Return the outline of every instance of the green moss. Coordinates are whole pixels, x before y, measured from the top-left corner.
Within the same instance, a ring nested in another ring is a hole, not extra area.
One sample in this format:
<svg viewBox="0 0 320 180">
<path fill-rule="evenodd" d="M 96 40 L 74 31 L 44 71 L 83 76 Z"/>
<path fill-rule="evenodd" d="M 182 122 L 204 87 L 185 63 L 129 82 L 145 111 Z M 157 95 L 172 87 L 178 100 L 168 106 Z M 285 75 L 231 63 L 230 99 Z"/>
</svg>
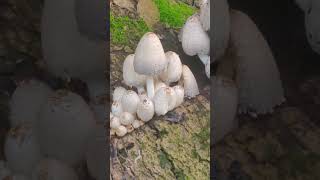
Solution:
<svg viewBox="0 0 320 180">
<path fill-rule="evenodd" d="M 164 169 L 167 167 L 169 167 L 169 169 L 171 168 L 171 164 L 165 153 L 162 151 L 161 150 L 159 154 L 158 158 L 159 156 L 160 167 Z"/>
<path fill-rule="evenodd" d="M 118 45 L 125 45 L 133 43 L 136 44 L 138 41 L 146 32 L 151 31 L 150 29 L 142 19 L 133 19 L 127 16 L 115 16 L 115 15 L 111 13 L 110 18 L 110 30 L 111 42 Z"/>
<path fill-rule="evenodd" d="M 180 2 L 176 2 L 173 0 L 154 0 L 159 10 L 160 16 L 160 22 L 161 22 L 168 26 L 172 28 L 181 28 L 184 24 L 187 18 L 194 14 L 196 10 L 196 8 L 194 8 L 184 3 Z"/>
</svg>

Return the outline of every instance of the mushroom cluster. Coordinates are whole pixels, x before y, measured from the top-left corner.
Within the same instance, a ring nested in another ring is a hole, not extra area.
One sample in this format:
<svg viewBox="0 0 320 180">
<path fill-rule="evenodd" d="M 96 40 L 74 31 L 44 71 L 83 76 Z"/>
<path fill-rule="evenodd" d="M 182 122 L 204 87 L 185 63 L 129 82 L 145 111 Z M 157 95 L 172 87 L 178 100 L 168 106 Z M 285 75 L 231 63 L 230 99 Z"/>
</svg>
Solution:
<svg viewBox="0 0 320 180">
<path fill-rule="evenodd" d="M 200 7 L 200 12 L 195 14 L 188 18 L 186 22 L 181 30 L 180 34 L 180 38 L 182 45 L 183 50 L 186 54 L 190 56 L 194 56 L 197 55 L 201 61 L 205 66 L 205 71 L 208 78 L 210 78 L 210 38 L 208 34 L 210 30 L 210 0 L 203 0 Z"/>
<path fill-rule="evenodd" d="M 151 120 L 155 115 L 159 116 L 163 115 L 177 107 L 183 103 L 185 97 L 192 98 L 199 94 L 198 86 L 195 78 L 188 66 L 182 64 L 178 54 L 171 51 L 165 53 L 159 38 L 155 33 L 147 32 L 140 40 L 135 51 L 135 54 L 131 54 L 126 57 L 123 64 L 123 83 L 129 87 L 129 89 L 120 86 L 115 88 L 112 96 L 113 102 L 111 108 L 110 121 L 111 135 L 123 136 Z"/>
<path fill-rule="evenodd" d="M 28 179 L 35 179 L 78 180 L 79 178 L 74 168 L 80 165 L 85 161 L 87 165 L 90 175 L 98 180 L 103 179 L 106 175 L 103 170 L 106 168 L 106 161 L 96 161 L 96 157 L 91 155 L 93 151 L 99 151 L 100 155 L 104 151 L 105 137 L 105 129 L 103 124 L 99 122 L 91 108 L 84 100 L 81 96 L 65 89 L 52 90 L 46 83 L 35 79 L 28 79 L 19 83 L 11 98 L 10 105 L 10 115 L 9 117 L 11 128 L 8 132 L 5 140 L 4 151 L 6 162 L 0 162 L 0 179 L 10 178 L 19 180 Z M 98 170 L 92 171 L 92 164 Z M 95 142 L 100 142 L 99 147 L 97 147 Z"/>
</svg>

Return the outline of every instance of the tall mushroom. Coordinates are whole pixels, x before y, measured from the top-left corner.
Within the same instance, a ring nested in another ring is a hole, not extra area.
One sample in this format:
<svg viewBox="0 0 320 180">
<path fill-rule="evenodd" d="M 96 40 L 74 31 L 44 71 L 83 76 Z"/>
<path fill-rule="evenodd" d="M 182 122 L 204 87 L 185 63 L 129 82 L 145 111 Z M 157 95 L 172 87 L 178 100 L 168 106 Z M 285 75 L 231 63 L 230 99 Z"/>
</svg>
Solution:
<svg viewBox="0 0 320 180">
<path fill-rule="evenodd" d="M 165 71 L 160 75 L 160 79 L 162 80 L 168 85 L 173 82 L 177 82 L 180 78 L 182 73 L 182 64 L 178 54 L 174 52 L 170 51 L 166 52 L 165 54 L 168 61 L 168 65 Z"/>
<path fill-rule="evenodd" d="M 245 14 L 236 10 L 231 10 L 231 27 L 230 42 L 235 55 L 237 65 L 236 70 L 237 74 L 236 81 L 239 88 L 239 96 L 240 112 L 248 113 L 248 111 L 252 111 L 263 114 L 265 113 L 272 112 L 274 106 L 281 104 L 284 100 L 283 88 L 276 62 L 269 46 L 263 35 L 253 21 Z"/>
<path fill-rule="evenodd" d="M 136 87 L 138 91 L 139 94 L 144 91 L 144 86 L 146 81 L 146 77 L 147 76 L 136 73 L 134 68 L 133 63 L 135 55 L 133 54 L 131 54 L 127 56 L 123 64 L 123 79 L 125 84 L 131 87 L 132 86 Z"/>
<path fill-rule="evenodd" d="M 134 63 L 134 69 L 137 73 L 142 74 L 147 76 L 146 84 L 147 88 L 147 93 L 149 98 L 152 99 L 154 95 L 154 78 L 161 74 L 165 69 L 167 66 L 167 60 L 161 43 L 160 40 L 157 35 L 151 32 L 148 32 L 141 38 L 139 42 L 135 51 L 135 55 L 133 65 Z"/>
</svg>

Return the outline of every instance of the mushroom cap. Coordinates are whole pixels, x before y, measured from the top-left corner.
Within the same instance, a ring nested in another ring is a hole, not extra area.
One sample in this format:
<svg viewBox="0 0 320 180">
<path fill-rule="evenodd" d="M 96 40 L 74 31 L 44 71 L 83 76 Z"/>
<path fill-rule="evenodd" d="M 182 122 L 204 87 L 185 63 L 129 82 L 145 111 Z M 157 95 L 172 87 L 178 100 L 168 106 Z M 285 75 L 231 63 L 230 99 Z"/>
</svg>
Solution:
<svg viewBox="0 0 320 180">
<path fill-rule="evenodd" d="M 177 99 L 175 91 L 172 87 L 167 87 L 168 103 L 168 111 L 169 111 L 173 110 L 176 106 L 176 97 Z"/>
<path fill-rule="evenodd" d="M 160 40 L 157 35 L 151 32 L 148 32 L 141 38 L 139 42 L 135 51 L 134 61 L 133 63 L 135 72 L 146 75 L 150 76 L 154 76 L 158 75 L 163 72 L 167 65 L 167 60 L 161 43 Z"/>
<path fill-rule="evenodd" d="M 169 84 L 173 82 L 177 82 L 180 78 L 182 73 L 182 64 L 178 54 L 174 53 L 176 52 L 169 51 L 165 53 L 168 63 L 166 70 L 160 74 L 160 79 L 166 83 Z"/>
<path fill-rule="evenodd" d="M 39 118 L 42 121 L 38 121 L 36 128 L 41 150 L 44 154 L 61 160 L 71 165 L 77 164 L 84 156 L 86 144 L 89 138 L 94 129 L 96 123 L 94 117 L 94 115 L 87 103 L 78 95 L 69 91 L 63 90 L 59 90 L 49 97 L 47 101 L 41 110 Z"/>
<path fill-rule="evenodd" d="M 177 85 L 172 88 L 174 89 L 176 96 L 176 103 L 175 107 L 177 107 L 183 103 L 184 99 L 184 88 L 182 86 L 178 85 Z"/>
<path fill-rule="evenodd" d="M 4 152 L 7 162 L 8 167 L 14 172 L 20 174 L 30 174 L 41 158 L 41 154 L 39 145 L 34 132 L 30 126 L 22 125 L 10 130 L 6 138 L 4 146 Z"/>
<path fill-rule="evenodd" d="M 122 97 L 126 92 L 127 90 L 124 88 L 120 86 L 119 86 L 115 88 L 113 94 L 113 101 L 121 101 Z"/>
<path fill-rule="evenodd" d="M 163 87 L 158 90 L 153 98 L 153 100 L 155 112 L 158 116 L 163 115 L 165 115 L 168 111 L 169 105 L 168 98 L 167 87 Z"/>
<path fill-rule="evenodd" d="M 210 30 L 210 0 L 203 0 L 202 4 L 200 6 L 200 21 L 204 30 L 206 31 Z"/>
<path fill-rule="evenodd" d="M 133 128 L 137 129 L 138 128 L 143 125 L 143 122 L 136 119 L 136 121 L 135 119 L 133 123 L 132 124 Z"/>
<path fill-rule="evenodd" d="M 123 111 L 128 112 L 134 114 L 135 114 L 137 110 L 137 106 L 140 101 L 140 99 L 138 95 L 135 91 L 129 90 L 123 95 L 123 96 L 121 100 L 122 107 Z"/>
<path fill-rule="evenodd" d="M 37 80 L 31 80 L 27 81 L 23 81 L 21 84 L 20 83 L 14 92 L 11 98 L 9 106 L 10 106 L 10 123 L 12 127 L 16 126 L 24 122 L 33 123 L 38 120 L 38 116 L 41 108 L 44 104 L 46 101 L 48 97 L 53 91 L 45 84 Z"/>
<path fill-rule="evenodd" d="M 122 125 L 120 126 L 116 129 L 116 135 L 120 137 L 122 137 L 127 134 L 128 131 L 126 127 Z"/>
<path fill-rule="evenodd" d="M 155 84 L 155 89 L 154 87 L 155 90 L 155 94 L 160 88 L 164 87 L 167 87 L 167 85 L 161 81 L 157 81 Z"/>
<path fill-rule="evenodd" d="M 138 105 L 137 111 L 137 115 L 141 120 L 146 122 L 150 120 L 151 120 L 154 115 L 154 106 L 152 100 L 151 100 L 147 97 L 140 101 L 140 103 Z"/>
<path fill-rule="evenodd" d="M 124 83 L 129 86 L 136 86 L 134 87 L 144 86 L 146 82 L 146 76 L 141 74 L 136 73 L 134 68 L 133 63 L 135 55 L 133 54 L 131 54 L 127 56 L 123 64 L 123 75 Z"/>
<path fill-rule="evenodd" d="M 181 42 L 182 40 L 182 47 L 185 53 L 190 56 L 193 56 L 198 54 L 202 54 L 207 55 L 210 53 L 210 39 L 206 32 L 204 31 L 200 22 L 199 15 L 200 14 L 194 14 L 188 18 L 185 24 L 182 29 Z"/>
<path fill-rule="evenodd" d="M 213 24 L 212 34 L 213 38 L 213 55 L 215 59 L 219 59 L 221 57 L 225 54 L 225 51 L 228 46 L 230 35 L 230 17 L 229 6 L 227 0 L 214 0 L 213 3 L 213 9 L 209 12 L 212 12 Z"/>
<path fill-rule="evenodd" d="M 70 167 L 62 161 L 54 159 L 48 159 L 50 158 L 41 160 L 33 171 L 32 174 L 32 180 L 78 180 L 79 178 L 74 169 Z"/>
<path fill-rule="evenodd" d="M 117 101 L 115 101 L 112 103 L 111 110 L 112 112 L 114 116 L 115 116 L 119 117 L 123 111 L 122 105 L 121 102 Z"/>
<path fill-rule="evenodd" d="M 239 90 L 239 103 L 241 112 L 247 112 L 250 110 L 263 114 L 272 111 L 275 106 L 280 104 L 284 101 L 284 97 L 282 84 L 277 66 L 271 50 L 263 36 L 253 21 L 245 14 L 239 11 L 233 10 L 231 12 L 231 28 L 230 41 L 231 45 L 234 50 L 237 65 L 236 69 L 237 75 L 236 80 Z"/>
<path fill-rule="evenodd" d="M 192 98 L 194 97 L 200 93 L 198 87 L 197 82 L 192 72 L 187 65 L 183 65 L 183 74 L 182 72 L 184 88 L 184 93 L 186 97 Z"/>
<path fill-rule="evenodd" d="M 127 112 L 123 112 L 122 114 L 121 112 L 120 119 L 121 124 L 127 126 L 127 125 L 131 125 L 135 119 L 133 115 L 131 113 Z"/>
<path fill-rule="evenodd" d="M 110 128 L 114 129 L 118 128 L 121 124 L 119 117 L 114 116 L 114 117 L 111 118 L 110 123 Z"/>
<path fill-rule="evenodd" d="M 211 82 L 212 93 L 211 97 L 213 108 L 211 111 L 214 121 L 213 126 L 214 128 L 212 136 L 215 143 L 223 138 L 227 134 L 232 130 L 237 127 L 238 124 L 235 118 L 237 113 L 238 101 L 238 91 L 235 83 L 230 79 L 222 76 L 212 77 Z"/>
</svg>

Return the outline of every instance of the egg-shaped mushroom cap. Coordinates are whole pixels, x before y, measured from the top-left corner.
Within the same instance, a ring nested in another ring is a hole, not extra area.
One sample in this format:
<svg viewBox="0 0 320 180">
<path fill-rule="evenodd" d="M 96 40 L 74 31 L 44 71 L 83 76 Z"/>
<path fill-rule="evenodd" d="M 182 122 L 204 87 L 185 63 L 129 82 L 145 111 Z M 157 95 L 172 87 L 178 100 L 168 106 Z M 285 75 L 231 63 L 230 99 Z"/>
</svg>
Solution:
<svg viewBox="0 0 320 180">
<path fill-rule="evenodd" d="M 183 78 L 184 90 L 185 96 L 190 98 L 194 97 L 200 93 L 198 87 L 197 81 L 196 81 L 195 77 L 192 72 L 187 65 L 183 65 L 183 75 L 182 73 Z"/>
<path fill-rule="evenodd" d="M 174 86 L 173 88 L 176 94 L 176 103 L 175 107 L 177 107 L 183 103 L 184 99 L 184 88 L 182 86 L 178 85 Z"/>
<path fill-rule="evenodd" d="M 152 101 L 153 100 L 151 100 L 147 97 L 143 99 L 142 99 L 138 105 L 137 111 L 137 115 L 141 120 L 146 122 L 147 121 L 151 120 L 154 115 L 154 105 Z"/>
<path fill-rule="evenodd" d="M 113 101 L 121 101 L 122 97 L 126 92 L 127 90 L 123 87 L 119 86 L 115 88 L 113 92 Z"/>
<path fill-rule="evenodd" d="M 114 115 L 118 117 L 120 116 L 123 111 L 122 105 L 121 102 L 117 101 L 114 101 L 111 106 L 111 110 L 113 114 Z"/>
<path fill-rule="evenodd" d="M 9 167 L 13 172 L 21 174 L 30 174 L 41 158 L 41 154 L 40 149 L 37 138 L 33 130 L 29 125 L 23 124 L 11 129 L 8 133 L 5 141 L 4 148 L 4 153 Z"/>
<path fill-rule="evenodd" d="M 151 32 L 148 32 L 141 38 L 139 42 L 135 51 L 134 62 L 133 61 L 134 67 L 134 69 L 137 73 L 152 76 L 158 75 L 163 72 L 167 65 L 167 60 L 161 43 L 160 40 L 156 34 Z"/>
<path fill-rule="evenodd" d="M 124 111 L 134 114 L 136 113 L 138 103 L 140 102 L 140 99 L 138 95 L 135 91 L 131 90 L 128 90 L 123 96 L 121 100 L 121 103 L 123 111 Z"/>
<path fill-rule="evenodd" d="M 63 162 L 59 160 L 48 158 L 40 161 L 32 173 L 32 180 L 78 180 L 79 178 L 74 169 L 69 166 Z"/>
<path fill-rule="evenodd" d="M 236 70 L 237 75 L 236 80 L 239 90 L 239 104 L 241 112 L 247 112 L 248 110 L 252 110 L 258 113 L 264 114 L 272 111 L 275 106 L 281 104 L 284 100 L 284 93 L 279 71 L 271 50 L 267 42 L 264 38 L 263 35 L 253 21 L 245 14 L 239 11 L 233 10 L 231 12 L 231 24 L 230 43 L 235 54 L 236 62 L 237 65 Z"/>
<path fill-rule="evenodd" d="M 24 122 L 33 123 L 38 120 L 38 116 L 41 108 L 43 106 L 47 99 L 49 95 L 53 92 L 49 86 L 40 81 L 32 79 L 33 80 L 24 81 L 18 85 L 11 98 L 9 106 L 10 106 L 10 123 L 12 127 L 13 127 Z"/>
<path fill-rule="evenodd" d="M 146 81 L 146 76 L 141 74 L 136 73 L 133 64 L 135 54 L 131 54 L 127 56 L 123 64 L 123 75 L 124 83 L 129 86 L 136 86 L 134 87 L 144 86 Z"/>
<path fill-rule="evenodd" d="M 39 118 L 41 121 L 36 122 L 36 133 L 39 140 L 41 151 L 49 156 L 62 160 L 70 165 L 76 164 L 81 161 L 84 155 L 87 142 L 94 129 L 96 122 L 94 118 L 94 115 L 87 103 L 83 99 L 82 97 L 72 92 L 65 90 L 59 90 L 50 96 L 40 112 Z"/>
<path fill-rule="evenodd" d="M 182 38 L 181 36 L 182 43 L 182 47 L 184 51 L 187 55 L 192 56 L 199 54 L 208 55 L 210 52 L 210 39 L 206 32 L 204 31 L 200 22 L 199 15 L 200 14 L 195 14 L 190 17 L 187 20 L 185 24 L 182 29 Z"/>
<path fill-rule="evenodd" d="M 166 82 L 168 84 L 173 82 L 177 82 L 180 78 L 182 73 L 182 64 L 179 56 L 177 53 L 170 51 L 166 52 L 165 54 L 168 61 L 168 65 L 165 71 L 161 73 L 160 77 L 162 81 Z"/>
<path fill-rule="evenodd" d="M 129 125 L 132 124 L 135 119 L 133 115 L 131 113 L 127 112 L 123 112 L 122 114 L 121 112 L 120 119 L 121 124 L 127 126 L 125 125 Z"/>
<path fill-rule="evenodd" d="M 213 28 L 211 29 L 213 41 L 212 43 L 213 45 L 212 50 L 214 53 L 214 59 L 218 59 L 224 55 L 229 42 L 230 34 L 230 13 L 229 6 L 227 0 L 214 0 L 213 3 L 213 8 L 210 12 L 213 19 L 212 21 L 213 23 Z"/>
<path fill-rule="evenodd" d="M 235 82 L 228 78 L 221 76 L 211 77 L 211 86 L 212 90 L 211 99 L 213 105 L 213 109 L 211 111 L 211 115 L 213 120 L 213 126 L 214 128 L 212 136 L 214 141 L 214 143 L 220 140 L 227 134 L 232 130 L 237 127 L 237 122 L 235 118 L 237 113 L 238 101 L 238 90 L 236 86 Z"/>
<path fill-rule="evenodd" d="M 118 117 L 115 116 L 111 118 L 110 123 L 110 128 L 115 129 L 119 127 L 121 125 L 120 120 Z"/>
<path fill-rule="evenodd" d="M 119 126 L 116 130 L 116 132 L 115 132 L 117 136 L 121 137 L 127 134 L 128 133 L 128 129 L 124 126 L 123 125 Z"/>
<path fill-rule="evenodd" d="M 167 87 L 161 87 L 156 93 L 153 99 L 155 112 L 158 116 L 163 115 L 164 115 L 168 112 L 169 104 L 167 89 Z"/>
</svg>

